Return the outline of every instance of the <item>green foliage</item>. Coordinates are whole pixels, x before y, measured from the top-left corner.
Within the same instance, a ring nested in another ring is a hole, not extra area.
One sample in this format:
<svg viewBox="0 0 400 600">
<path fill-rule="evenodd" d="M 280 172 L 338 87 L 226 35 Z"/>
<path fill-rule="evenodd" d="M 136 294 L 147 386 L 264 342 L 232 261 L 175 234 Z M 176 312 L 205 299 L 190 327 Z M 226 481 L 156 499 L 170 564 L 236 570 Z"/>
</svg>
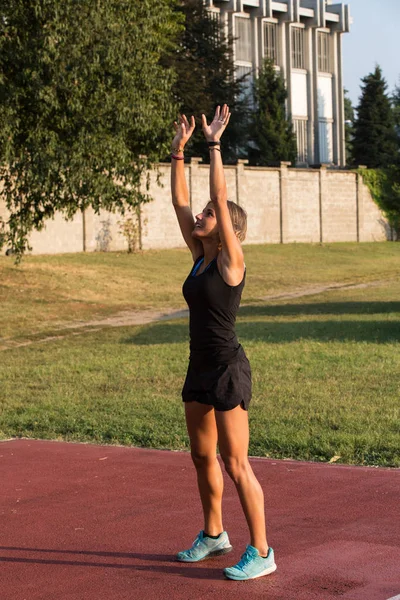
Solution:
<svg viewBox="0 0 400 600">
<path fill-rule="evenodd" d="M 255 109 L 252 115 L 252 120 L 250 128 L 250 138 L 253 143 L 249 149 L 249 160 L 251 165 L 273 165 L 282 161 L 289 161 L 295 163 L 297 155 L 296 137 L 293 132 L 292 123 L 286 116 L 285 103 L 287 95 L 283 78 L 275 69 L 271 60 L 266 59 L 254 83 L 254 93 Z"/>
<path fill-rule="evenodd" d="M 241 93 L 242 83 L 235 79 L 235 70 L 232 52 L 232 38 L 226 38 L 222 27 L 206 8 L 202 0 L 183 0 L 178 10 L 184 19 L 185 26 L 175 53 L 166 57 L 165 66 L 173 67 L 177 74 L 177 80 L 173 90 L 181 114 L 195 115 L 197 127 L 185 152 L 186 156 L 201 156 L 205 162 L 209 162 L 209 153 L 201 129 L 201 114 L 204 113 L 208 119 L 213 117 L 216 105 L 228 104 L 232 114 L 228 129 L 224 134 L 222 147 L 224 162 L 235 163 L 238 155 L 238 140 L 243 141 L 246 129 L 246 101 Z"/>
<path fill-rule="evenodd" d="M 344 107 L 345 129 L 345 136 L 346 158 L 346 164 L 351 161 L 353 147 L 352 142 L 353 133 L 354 113 L 354 108 L 352 104 L 351 100 L 348 96 L 348 90 L 344 89 Z"/>
<path fill-rule="evenodd" d="M 398 141 L 399 149 L 400 147 L 400 82 L 395 88 L 392 97 L 392 107 L 395 125 Z"/>
<path fill-rule="evenodd" d="M 396 233 L 397 240 L 400 241 L 400 168 L 393 165 L 384 169 L 359 169 L 364 182 L 368 187 L 375 201 L 387 217 L 389 223 Z"/>
<path fill-rule="evenodd" d="M 379 66 L 376 66 L 375 71 L 362 79 L 364 84 L 353 130 L 353 164 L 358 165 L 365 165 L 369 168 L 384 168 L 396 162 L 398 158 L 398 147 L 394 123 L 394 119 L 390 100 L 387 94 L 387 85 Z"/>
<path fill-rule="evenodd" d="M 2 186 L 0 197 L 5 202 L 10 215 L 3 240 L 20 256 L 28 247 L 28 235 L 33 228 L 40 229 L 57 210 L 70 219 L 76 211 L 92 206 L 96 212 L 102 209 L 124 211 L 127 206 L 135 207 L 150 198 L 139 189 L 143 173 L 165 153 L 170 135 L 170 124 L 176 112 L 171 90 L 174 82 L 173 72 L 162 67 L 161 59 L 175 47 L 175 40 L 181 28 L 179 14 L 174 10 L 177 0 L 144 0 L 138 3 L 127 0 L 81 0 L 3 0 L 0 27 L 0 178 Z"/>
<path fill-rule="evenodd" d="M 400 139 L 399 135 L 400 127 L 400 88 L 396 87 L 391 100 L 386 92 L 387 85 L 382 76 L 381 68 L 377 66 L 374 72 L 363 79 L 364 86 L 358 109 L 358 116 L 355 122 L 353 144 L 353 160 L 355 164 L 363 164 L 370 168 L 360 170 L 363 180 L 368 187 L 372 196 L 387 218 L 389 223 L 396 233 L 396 238 L 400 240 Z"/>
</svg>

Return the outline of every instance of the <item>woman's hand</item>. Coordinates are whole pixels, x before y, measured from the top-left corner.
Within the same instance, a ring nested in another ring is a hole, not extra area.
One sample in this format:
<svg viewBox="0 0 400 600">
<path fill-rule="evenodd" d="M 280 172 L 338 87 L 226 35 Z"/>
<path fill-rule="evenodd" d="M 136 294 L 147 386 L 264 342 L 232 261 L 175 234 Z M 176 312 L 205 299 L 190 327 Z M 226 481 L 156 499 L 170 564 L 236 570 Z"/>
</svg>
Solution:
<svg viewBox="0 0 400 600">
<path fill-rule="evenodd" d="M 229 111 L 229 108 L 225 103 L 221 110 L 220 106 L 217 106 L 213 120 L 208 126 L 207 120 L 204 114 L 202 114 L 202 127 L 205 137 L 208 142 L 215 141 L 219 141 L 229 122 L 231 114 Z"/>
<path fill-rule="evenodd" d="M 172 151 L 175 153 L 182 152 L 187 142 L 190 138 L 195 128 L 195 120 L 193 116 L 190 119 L 190 123 L 185 115 L 180 115 L 179 119 L 179 123 L 174 122 L 174 126 L 176 134 L 173 140 L 172 145 Z"/>
</svg>

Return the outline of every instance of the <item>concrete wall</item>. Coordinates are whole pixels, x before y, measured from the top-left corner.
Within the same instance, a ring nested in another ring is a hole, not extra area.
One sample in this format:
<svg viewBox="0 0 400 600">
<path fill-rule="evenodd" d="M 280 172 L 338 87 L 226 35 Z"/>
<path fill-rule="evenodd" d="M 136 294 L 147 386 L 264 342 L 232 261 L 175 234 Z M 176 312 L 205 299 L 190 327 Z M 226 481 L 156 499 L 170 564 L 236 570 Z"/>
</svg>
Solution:
<svg viewBox="0 0 400 600">
<path fill-rule="evenodd" d="M 282 174 L 286 180 L 286 198 L 283 198 L 283 213 L 284 217 L 283 228 L 283 242 L 320 242 L 319 192 L 319 174 L 307 169 L 299 170 L 284 169 Z"/>
<path fill-rule="evenodd" d="M 248 225 L 246 243 L 279 243 L 281 240 L 281 232 L 280 183 L 280 170 L 276 169 L 245 168 L 242 162 L 238 168 L 238 201 L 248 213 Z"/>
<path fill-rule="evenodd" d="M 83 218 L 82 213 L 77 213 L 74 217 L 72 221 L 66 222 L 62 214 L 57 213 L 54 219 L 48 220 L 44 230 L 31 232 L 30 240 L 30 244 L 35 254 L 79 252 L 83 251 Z"/>
<path fill-rule="evenodd" d="M 332 177 L 332 172 L 326 171 L 321 173 L 322 200 L 322 239 L 327 242 L 336 241 L 358 241 L 357 224 L 357 183 L 358 177 L 355 173 L 341 172 Z M 377 222 L 377 234 L 380 233 L 380 228 Z M 371 203 L 374 201 L 369 197 Z"/>
<path fill-rule="evenodd" d="M 390 238 L 390 228 L 371 196 L 360 175 L 352 171 L 330 170 L 323 166 L 318 169 L 291 169 L 286 162 L 275 168 L 258 168 L 246 166 L 242 160 L 238 165 L 225 167 L 229 198 L 244 207 L 248 214 L 248 232 L 246 243 L 382 241 Z M 67 221 L 59 214 L 52 220 L 48 221 L 44 230 L 32 233 L 30 243 L 35 254 L 89 251 L 127 250 L 127 242 L 120 229 L 123 219 L 120 215 L 103 211 L 97 216 L 92 209 L 76 215 L 72 221 Z M 171 248 L 184 246 L 171 202 L 169 183 L 170 175 L 170 164 L 159 164 L 159 186 L 155 172 L 151 174 L 149 194 L 155 199 L 141 208 L 141 241 L 143 249 Z M 209 168 L 197 159 L 193 159 L 185 168 L 193 214 L 201 212 L 209 197 Z M 0 216 L 7 218 L 5 207 L 0 204 Z"/>
<path fill-rule="evenodd" d="M 170 182 L 170 169 L 169 165 L 160 165 L 159 172 L 161 186 L 157 184 L 156 177 L 152 175 L 150 186 L 149 193 L 154 200 L 144 205 L 141 212 L 142 234 L 142 249 L 156 249 L 170 247 L 179 247 L 184 245 L 173 207 L 171 203 Z M 190 182 L 190 165 L 187 165 L 185 169 L 187 182 Z"/>
</svg>

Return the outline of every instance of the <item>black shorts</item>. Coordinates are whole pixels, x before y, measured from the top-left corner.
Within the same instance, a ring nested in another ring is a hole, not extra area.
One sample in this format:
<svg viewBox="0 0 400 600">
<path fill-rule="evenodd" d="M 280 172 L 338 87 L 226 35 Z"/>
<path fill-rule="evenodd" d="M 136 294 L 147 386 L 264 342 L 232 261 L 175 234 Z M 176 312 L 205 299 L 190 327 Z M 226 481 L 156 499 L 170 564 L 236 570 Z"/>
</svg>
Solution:
<svg viewBox="0 0 400 600">
<path fill-rule="evenodd" d="M 243 409 L 248 410 L 252 392 L 251 371 L 249 362 L 242 348 L 240 348 L 237 357 L 231 362 L 227 364 L 223 364 L 211 366 L 206 364 L 203 365 L 195 364 L 190 360 L 186 377 L 182 391 L 182 398 L 184 402 L 196 401 L 200 403 L 212 406 L 219 411 L 228 411 L 241 404 Z"/>
</svg>

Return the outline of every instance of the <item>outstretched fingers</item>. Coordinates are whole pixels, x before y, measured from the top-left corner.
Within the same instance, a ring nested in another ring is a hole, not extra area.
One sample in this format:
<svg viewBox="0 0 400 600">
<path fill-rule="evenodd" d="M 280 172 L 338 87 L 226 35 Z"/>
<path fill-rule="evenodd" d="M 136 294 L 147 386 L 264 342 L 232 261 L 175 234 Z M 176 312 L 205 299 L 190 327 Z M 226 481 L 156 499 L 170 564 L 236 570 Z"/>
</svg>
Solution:
<svg viewBox="0 0 400 600">
<path fill-rule="evenodd" d="M 189 128 L 189 123 L 187 118 L 186 115 L 183 114 L 181 117 L 182 124 L 183 122 L 185 126 L 188 130 Z"/>
<path fill-rule="evenodd" d="M 195 123 L 195 119 L 193 115 L 192 115 L 190 119 L 190 128 L 189 126 L 190 135 L 192 134 L 194 130 L 196 125 Z"/>
<path fill-rule="evenodd" d="M 176 132 L 181 131 L 184 127 L 184 123 L 182 115 L 179 115 L 179 123 L 176 121 L 174 121 L 173 125 Z"/>
<path fill-rule="evenodd" d="M 229 108 L 227 104 L 224 104 L 219 114 L 218 121 L 219 121 L 225 124 L 229 121 L 230 114 L 229 112 Z"/>
<path fill-rule="evenodd" d="M 195 121 L 194 116 L 190 116 L 190 122 L 186 116 L 185 114 L 179 115 L 179 120 L 174 122 L 173 124 L 176 134 L 174 140 L 175 144 L 181 145 L 181 143 L 185 144 L 189 139 L 193 133 L 195 126 Z"/>
<path fill-rule="evenodd" d="M 182 122 L 184 125 L 187 134 L 190 136 L 193 132 L 195 128 L 195 120 L 193 114 L 190 118 L 190 123 L 186 115 L 182 115 L 181 118 Z"/>
<path fill-rule="evenodd" d="M 219 105 L 216 108 L 216 109 L 213 120 L 216 121 L 214 120 L 218 120 L 220 119 L 221 109 Z"/>
</svg>

